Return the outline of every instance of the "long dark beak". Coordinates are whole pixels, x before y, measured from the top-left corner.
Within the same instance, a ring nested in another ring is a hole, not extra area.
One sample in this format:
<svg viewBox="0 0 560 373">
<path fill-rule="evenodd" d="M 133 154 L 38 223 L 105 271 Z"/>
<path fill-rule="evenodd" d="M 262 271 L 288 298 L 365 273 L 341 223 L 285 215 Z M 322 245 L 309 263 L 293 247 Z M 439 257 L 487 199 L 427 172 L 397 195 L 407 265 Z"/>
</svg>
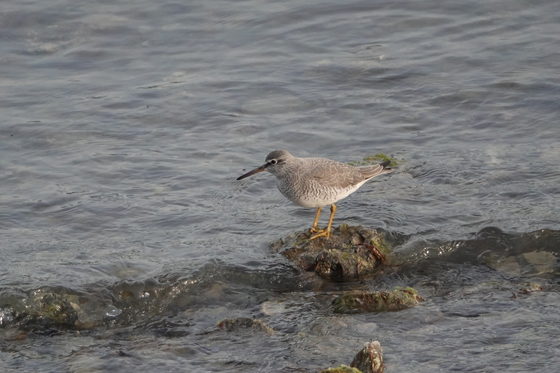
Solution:
<svg viewBox="0 0 560 373">
<path fill-rule="evenodd" d="M 244 174 L 237 178 L 237 180 L 240 180 L 248 177 L 261 172 L 265 171 L 268 164 L 265 164 L 261 166 L 245 174 Z"/>
</svg>

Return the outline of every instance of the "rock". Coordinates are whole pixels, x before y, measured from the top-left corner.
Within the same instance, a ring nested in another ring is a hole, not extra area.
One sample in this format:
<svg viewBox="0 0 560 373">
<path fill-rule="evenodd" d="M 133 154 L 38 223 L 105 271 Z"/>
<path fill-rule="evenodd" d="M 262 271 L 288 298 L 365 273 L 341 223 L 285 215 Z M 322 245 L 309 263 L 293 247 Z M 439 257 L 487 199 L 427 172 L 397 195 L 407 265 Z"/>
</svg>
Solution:
<svg viewBox="0 0 560 373">
<path fill-rule="evenodd" d="M 35 300 L 38 304 L 39 315 L 48 319 L 54 323 L 70 326 L 74 325 L 78 318 L 77 312 L 76 311 L 69 300 L 66 294 L 48 293 L 41 297 Z"/>
<path fill-rule="evenodd" d="M 253 329 L 263 331 L 270 335 L 274 335 L 275 333 L 273 329 L 260 320 L 248 318 L 240 317 L 241 318 L 223 319 L 216 324 L 219 329 L 224 329 L 230 332 L 240 329 Z"/>
<path fill-rule="evenodd" d="M 527 294 L 538 291 L 542 291 L 542 287 L 537 283 L 534 283 L 529 282 L 520 284 L 522 286 L 521 287 L 518 292 L 518 294 Z"/>
<path fill-rule="evenodd" d="M 334 228 L 329 239 L 321 238 L 310 240 L 312 234 L 308 231 L 279 240 L 273 244 L 273 249 L 282 250 L 282 254 L 305 271 L 312 271 L 324 278 L 335 281 L 349 281 L 356 280 L 365 275 L 375 273 L 386 260 L 386 255 L 390 253 L 389 245 L 385 239 L 386 233 L 380 230 L 370 230 L 360 226 L 349 226 L 343 223 L 340 227 Z"/>
<path fill-rule="evenodd" d="M 406 288 L 397 288 L 390 292 L 385 291 L 379 292 L 371 292 L 355 291 L 340 296 L 333 301 L 334 312 L 339 313 L 357 313 L 397 311 L 403 310 L 417 305 L 422 299 L 413 288 L 408 287 Z"/>
<path fill-rule="evenodd" d="M 345 365 L 342 365 L 336 368 L 329 368 L 321 371 L 321 373 L 362 373 L 361 371 L 355 368 L 349 367 Z"/>
<path fill-rule="evenodd" d="M 364 347 L 358 353 L 354 358 L 350 366 L 358 369 L 363 373 L 382 373 L 384 369 L 382 357 L 382 350 L 379 341 L 372 341 L 364 344 Z"/>
</svg>

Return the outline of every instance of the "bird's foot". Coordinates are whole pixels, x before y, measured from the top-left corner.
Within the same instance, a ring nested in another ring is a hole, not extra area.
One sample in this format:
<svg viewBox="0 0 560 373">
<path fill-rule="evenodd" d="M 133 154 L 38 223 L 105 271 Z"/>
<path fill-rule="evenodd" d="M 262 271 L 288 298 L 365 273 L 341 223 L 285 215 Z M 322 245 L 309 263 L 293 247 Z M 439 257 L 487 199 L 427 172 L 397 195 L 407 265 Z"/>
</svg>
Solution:
<svg viewBox="0 0 560 373">
<path fill-rule="evenodd" d="M 312 240 L 315 239 L 319 237 L 326 237 L 326 239 L 329 239 L 330 235 L 330 230 L 326 229 L 323 230 L 312 228 L 309 230 L 313 233 L 318 233 L 309 238 Z"/>
</svg>

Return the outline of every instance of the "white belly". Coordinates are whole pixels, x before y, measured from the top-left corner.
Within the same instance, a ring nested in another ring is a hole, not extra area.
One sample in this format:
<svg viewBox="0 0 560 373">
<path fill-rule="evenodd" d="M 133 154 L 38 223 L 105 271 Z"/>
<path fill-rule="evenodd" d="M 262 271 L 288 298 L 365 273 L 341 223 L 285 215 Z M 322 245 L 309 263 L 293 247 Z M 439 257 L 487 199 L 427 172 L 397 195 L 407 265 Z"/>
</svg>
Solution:
<svg viewBox="0 0 560 373">
<path fill-rule="evenodd" d="M 336 203 L 336 202 L 345 198 L 358 189 L 365 181 L 350 188 L 341 189 L 327 188 L 308 188 L 305 190 L 299 191 L 292 188 L 285 188 L 285 186 L 278 182 L 278 188 L 283 195 L 291 201 L 296 204 L 303 207 L 310 208 L 322 207 Z"/>
</svg>

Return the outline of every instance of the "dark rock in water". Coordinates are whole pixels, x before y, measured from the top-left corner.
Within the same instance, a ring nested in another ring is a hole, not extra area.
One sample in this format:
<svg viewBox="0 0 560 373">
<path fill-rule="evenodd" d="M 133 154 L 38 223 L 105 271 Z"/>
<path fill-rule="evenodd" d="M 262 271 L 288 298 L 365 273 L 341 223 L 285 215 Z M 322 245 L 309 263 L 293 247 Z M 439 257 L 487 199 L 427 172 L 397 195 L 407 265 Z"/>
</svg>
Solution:
<svg viewBox="0 0 560 373">
<path fill-rule="evenodd" d="M 321 373 L 362 373 L 361 371 L 355 368 L 349 367 L 345 365 L 341 365 L 341 366 L 334 368 L 329 368 L 321 371 Z"/>
<path fill-rule="evenodd" d="M 356 291 L 342 295 L 333 301 L 334 312 L 339 313 L 357 313 L 397 311 L 413 307 L 423 300 L 413 288 L 408 287 L 406 288 L 397 288 L 390 292 L 385 291 L 379 292 L 370 292 Z"/>
<path fill-rule="evenodd" d="M 37 300 L 39 307 L 39 313 L 41 317 L 44 317 L 56 324 L 60 324 L 70 326 L 74 325 L 78 318 L 78 314 L 68 299 L 64 294 L 48 293 Z"/>
<path fill-rule="evenodd" d="M 364 347 L 358 353 L 354 358 L 350 366 L 359 369 L 363 373 L 382 373 L 384 369 L 383 368 L 382 350 L 379 341 L 372 341 L 364 344 Z"/>
<path fill-rule="evenodd" d="M 363 347 L 354 358 L 350 366 L 341 365 L 335 368 L 329 368 L 321 371 L 321 373 L 383 373 L 384 367 L 382 357 L 382 350 L 379 341 L 366 342 Z"/>
<path fill-rule="evenodd" d="M 345 281 L 358 279 L 364 275 L 375 273 L 386 260 L 386 255 L 390 253 L 389 245 L 385 239 L 386 233 L 380 230 L 370 230 L 360 226 L 349 226 L 343 223 L 340 227 L 334 228 L 329 239 L 323 237 L 311 240 L 312 233 L 308 231 L 279 240 L 272 245 L 275 250 L 283 250 L 282 254 L 288 259 L 292 261 L 304 270 L 313 271 L 324 278 L 336 281 Z"/>
<path fill-rule="evenodd" d="M 4 321 L 7 321 L 12 324 L 18 325 L 21 330 L 38 332 L 50 334 L 52 328 L 92 329 L 96 324 L 88 320 L 84 321 L 80 320 L 84 315 L 83 306 L 88 303 L 88 299 L 61 287 L 57 288 L 44 287 L 29 292 L 24 307 L 17 303 L 14 307 L 0 309 L 0 315 Z"/>
<path fill-rule="evenodd" d="M 269 335 L 273 335 L 275 334 L 274 330 L 259 319 L 255 319 L 240 317 L 241 318 L 223 319 L 216 324 L 219 329 L 224 329 L 230 332 L 240 329 L 253 329 L 263 331 Z"/>
</svg>

